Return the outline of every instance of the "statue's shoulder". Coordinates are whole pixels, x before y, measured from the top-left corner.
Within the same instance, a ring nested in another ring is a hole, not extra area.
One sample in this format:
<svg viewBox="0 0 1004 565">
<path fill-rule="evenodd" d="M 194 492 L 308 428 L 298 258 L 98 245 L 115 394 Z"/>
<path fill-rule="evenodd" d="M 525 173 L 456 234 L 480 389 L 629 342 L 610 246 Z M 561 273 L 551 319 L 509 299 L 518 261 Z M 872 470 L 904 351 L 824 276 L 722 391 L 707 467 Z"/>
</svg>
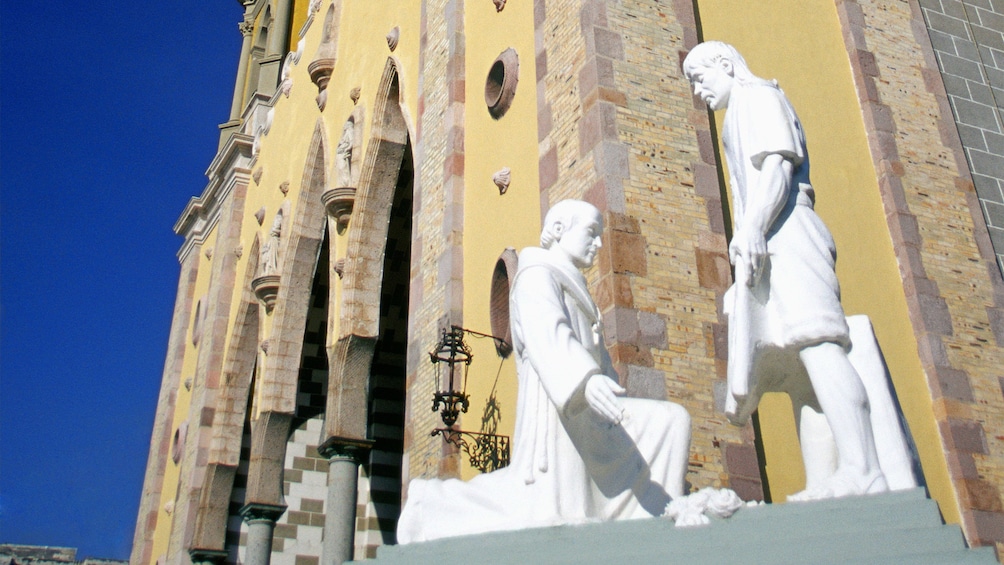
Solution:
<svg viewBox="0 0 1004 565">
<path fill-rule="evenodd" d="M 518 258 L 517 270 L 516 277 L 513 283 L 520 278 L 524 273 L 533 272 L 540 272 L 542 275 L 544 272 L 553 273 L 557 272 L 558 267 L 553 264 L 553 260 L 544 248 L 537 247 L 527 247 L 520 251 Z"/>
</svg>

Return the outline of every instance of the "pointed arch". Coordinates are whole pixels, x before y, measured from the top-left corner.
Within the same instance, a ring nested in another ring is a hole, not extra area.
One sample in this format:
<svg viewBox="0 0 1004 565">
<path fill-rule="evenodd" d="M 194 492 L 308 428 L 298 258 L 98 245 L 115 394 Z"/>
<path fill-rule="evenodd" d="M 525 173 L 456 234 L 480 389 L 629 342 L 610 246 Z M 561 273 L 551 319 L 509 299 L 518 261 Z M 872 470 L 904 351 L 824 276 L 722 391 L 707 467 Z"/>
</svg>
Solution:
<svg viewBox="0 0 1004 565">
<path fill-rule="evenodd" d="M 312 283 L 326 226 L 325 211 L 320 197 L 327 185 L 327 142 L 323 121 L 318 119 L 308 151 L 299 196 L 293 209 L 286 213 L 281 247 L 280 284 L 274 312 L 270 340 L 271 348 L 265 365 L 261 412 L 281 412 L 291 414 L 295 411 L 298 362 L 303 344 L 303 334 L 307 318 Z"/>
<path fill-rule="evenodd" d="M 381 286 L 383 277 L 383 258 L 386 246 L 391 210 L 405 152 L 409 145 L 410 133 L 401 98 L 401 83 L 398 62 L 392 57 L 387 60 L 377 93 L 371 129 L 349 230 L 343 282 L 343 297 L 338 336 L 329 351 L 330 376 L 325 426 L 326 442 L 367 442 L 367 406 L 370 371 L 374 350 L 379 334 Z"/>
<path fill-rule="evenodd" d="M 259 304 L 251 288 L 251 281 L 257 272 L 259 262 L 260 236 L 256 236 L 251 248 L 244 276 L 240 301 L 221 381 L 221 389 L 215 407 L 206 477 L 200 492 L 194 533 L 190 550 L 224 552 L 230 501 L 239 464 L 242 438 L 249 405 L 248 398 L 251 393 L 259 340 Z"/>
</svg>

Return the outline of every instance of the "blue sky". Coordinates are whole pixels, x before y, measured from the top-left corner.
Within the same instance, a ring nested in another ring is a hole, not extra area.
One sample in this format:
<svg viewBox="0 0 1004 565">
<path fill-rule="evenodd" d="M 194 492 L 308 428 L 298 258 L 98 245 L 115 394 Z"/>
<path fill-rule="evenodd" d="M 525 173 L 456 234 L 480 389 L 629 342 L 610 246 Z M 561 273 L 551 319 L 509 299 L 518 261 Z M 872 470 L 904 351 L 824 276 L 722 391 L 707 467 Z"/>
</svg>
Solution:
<svg viewBox="0 0 1004 565">
<path fill-rule="evenodd" d="M 42 2 L 0 2 L 0 542 L 78 547 L 79 557 L 127 558 L 130 551 L 179 272 L 175 254 L 183 240 L 171 231 L 189 197 L 200 194 L 206 183 L 204 173 L 216 150 L 219 124 L 227 120 L 241 39 L 237 26 L 243 11 L 235 0 L 87 3 L 53 0 Z"/>
</svg>

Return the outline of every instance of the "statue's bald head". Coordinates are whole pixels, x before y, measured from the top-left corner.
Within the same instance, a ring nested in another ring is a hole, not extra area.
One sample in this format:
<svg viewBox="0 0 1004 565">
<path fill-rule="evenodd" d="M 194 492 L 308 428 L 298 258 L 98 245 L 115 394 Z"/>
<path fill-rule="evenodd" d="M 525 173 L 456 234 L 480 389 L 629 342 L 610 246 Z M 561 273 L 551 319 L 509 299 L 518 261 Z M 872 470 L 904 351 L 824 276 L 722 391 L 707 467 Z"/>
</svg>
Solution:
<svg viewBox="0 0 1004 565">
<path fill-rule="evenodd" d="M 756 78 L 750 70 L 744 58 L 732 45 L 719 41 L 712 40 L 703 42 L 691 49 L 683 63 L 683 70 L 686 77 L 689 81 L 697 69 L 716 67 L 722 60 L 727 60 L 732 63 L 733 75 L 738 82 L 743 83 Z"/>
<path fill-rule="evenodd" d="M 597 208 L 588 202 L 577 200 L 563 200 L 554 205 L 546 214 L 540 240 L 541 247 L 548 250 L 561 236 L 567 230 L 579 222 L 595 220 L 602 226 L 602 216 Z"/>
</svg>

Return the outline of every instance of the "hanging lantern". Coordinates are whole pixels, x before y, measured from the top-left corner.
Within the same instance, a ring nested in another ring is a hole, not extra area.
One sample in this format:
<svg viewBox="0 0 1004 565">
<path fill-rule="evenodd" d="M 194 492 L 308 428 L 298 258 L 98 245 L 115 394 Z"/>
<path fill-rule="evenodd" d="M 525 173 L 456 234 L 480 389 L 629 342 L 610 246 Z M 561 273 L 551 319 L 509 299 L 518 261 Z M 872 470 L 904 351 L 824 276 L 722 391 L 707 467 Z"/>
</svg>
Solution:
<svg viewBox="0 0 1004 565">
<path fill-rule="evenodd" d="M 467 373 L 473 357 L 470 350 L 463 340 L 464 330 L 456 325 L 443 330 L 442 338 L 435 352 L 430 353 L 430 360 L 435 365 L 437 385 L 432 408 L 434 412 L 441 409 L 442 422 L 449 428 L 455 424 L 461 412 L 467 413 L 469 405 L 469 398 L 466 392 Z"/>
</svg>

